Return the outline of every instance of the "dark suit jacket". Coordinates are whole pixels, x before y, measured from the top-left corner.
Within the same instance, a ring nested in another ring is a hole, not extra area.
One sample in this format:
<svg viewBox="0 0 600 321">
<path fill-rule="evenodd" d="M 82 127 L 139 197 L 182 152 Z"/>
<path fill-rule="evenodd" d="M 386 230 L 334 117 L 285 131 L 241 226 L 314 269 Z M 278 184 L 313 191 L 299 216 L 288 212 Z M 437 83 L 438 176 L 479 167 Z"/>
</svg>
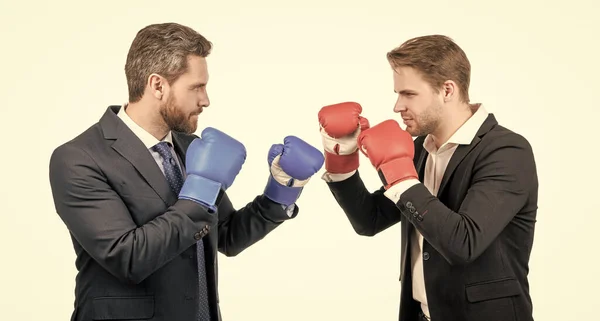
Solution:
<svg viewBox="0 0 600 321">
<path fill-rule="evenodd" d="M 538 181 L 532 148 L 525 138 L 499 125 L 491 113 L 481 127 L 470 145 L 459 145 L 450 161 L 442 181 L 438 196 L 434 197 L 422 183 L 407 189 L 396 205 L 385 196 L 383 187 L 372 193 L 367 192 L 358 172 L 345 181 L 328 183 L 329 188 L 345 213 L 356 232 L 361 235 L 372 236 L 401 221 L 401 287 L 400 320 L 405 321 L 415 320 L 420 307 L 412 298 L 410 255 L 410 236 L 415 227 L 424 237 L 423 261 L 426 291 L 432 321 L 533 321 L 528 279 L 528 263 L 532 247 L 537 208 Z M 424 137 L 419 137 L 414 141 L 415 151 L 414 162 L 422 182 L 427 154 L 423 147 Z"/>
<path fill-rule="evenodd" d="M 226 193 L 222 193 L 218 206 L 218 215 L 211 215 L 201 206 L 192 201 L 180 200 L 170 189 L 166 179 L 147 148 L 116 115 L 121 106 L 110 106 L 99 122 L 72 140 L 55 149 L 50 159 L 50 181 L 56 210 L 70 232 L 76 254 L 77 270 L 74 310 L 71 320 L 119 320 L 196 321 L 197 289 L 196 241 L 204 237 L 212 320 L 220 320 L 217 269 L 217 255 L 219 251 L 227 256 L 234 256 L 264 237 L 289 217 L 281 206 L 260 195 L 241 209 L 235 210 Z M 179 156 L 184 160 L 187 147 L 196 136 L 173 132 L 174 146 Z M 292 218 L 299 214 L 297 205 Z"/>
</svg>

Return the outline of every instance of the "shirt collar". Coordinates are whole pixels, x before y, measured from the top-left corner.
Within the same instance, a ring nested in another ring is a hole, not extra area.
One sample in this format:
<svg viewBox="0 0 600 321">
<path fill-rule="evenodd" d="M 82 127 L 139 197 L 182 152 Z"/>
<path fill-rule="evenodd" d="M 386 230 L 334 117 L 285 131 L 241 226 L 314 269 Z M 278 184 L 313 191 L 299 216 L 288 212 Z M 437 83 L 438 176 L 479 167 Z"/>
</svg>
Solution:
<svg viewBox="0 0 600 321">
<path fill-rule="evenodd" d="M 439 150 L 443 150 L 446 146 L 450 146 L 464 144 L 470 144 L 480 128 L 487 118 L 489 113 L 482 104 L 477 104 L 472 108 L 476 109 L 475 113 L 449 138 L 447 142 L 440 146 Z M 436 148 L 433 139 L 431 135 L 427 135 L 424 141 L 423 145 L 427 152 L 431 153 L 436 151 Z"/>
<path fill-rule="evenodd" d="M 123 104 L 117 115 L 133 132 L 142 142 L 145 146 L 149 149 L 160 142 L 160 141 L 132 120 L 125 110 L 128 104 Z M 172 133 L 170 130 L 168 133 L 162 140 L 168 142 L 173 147 L 172 137 Z"/>
</svg>

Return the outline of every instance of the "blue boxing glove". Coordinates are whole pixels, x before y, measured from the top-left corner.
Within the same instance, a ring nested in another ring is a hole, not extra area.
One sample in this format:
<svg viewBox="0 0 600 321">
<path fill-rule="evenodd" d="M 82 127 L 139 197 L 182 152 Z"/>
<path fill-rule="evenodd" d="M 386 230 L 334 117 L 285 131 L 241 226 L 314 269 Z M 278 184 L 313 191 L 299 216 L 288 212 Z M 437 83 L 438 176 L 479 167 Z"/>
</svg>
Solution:
<svg viewBox="0 0 600 321">
<path fill-rule="evenodd" d="M 319 150 L 295 136 L 287 136 L 284 140 L 284 144 L 275 144 L 270 148 L 268 156 L 268 162 L 271 173 L 264 191 L 264 195 L 273 201 L 280 204 L 287 206 L 294 204 L 299 197 L 304 187 L 308 182 L 312 176 L 320 170 L 324 163 L 324 156 Z"/>
<path fill-rule="evenodd" d="M 180 199 L 185 199 L 194 201 L 207 207 L 209 212 L 216 213 L 216 204 L 217 198 L 221 190 L 225 191 L 232 185 L 235 178 L 239 173 L 246 159 L 246 150 L 243 144 L 219 130 L 207 126 L 201 133 L 201 138 L 196 138 L 189 146 L 186 153 L 186 169 L 187 177 L 181 190 L 179 196 Z"/>
</svg>

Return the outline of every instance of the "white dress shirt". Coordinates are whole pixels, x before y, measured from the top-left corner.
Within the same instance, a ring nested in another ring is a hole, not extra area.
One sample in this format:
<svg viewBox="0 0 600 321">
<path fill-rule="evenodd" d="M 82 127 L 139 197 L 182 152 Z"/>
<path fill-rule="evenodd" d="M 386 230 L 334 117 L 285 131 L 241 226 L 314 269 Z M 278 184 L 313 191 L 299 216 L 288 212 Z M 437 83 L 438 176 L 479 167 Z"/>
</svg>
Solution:
<svg viewBox="0 0 600 321">
<path fill-rule="evenodd" d="M 172 139 L 172 135 L 171 131 L 160 141 L 132 120 L 125 110 L 127 104 L 123 104 L 117 115 L 132 131 L 142 142 L 146 147 L 152 155 L 164 175 L 165 173 L 163 165 L 163 160 L 159 153 L 153 150 L 152 147 L 159 143 L 159 142 L 164 141 L 169 143 L 169 148 L 173 156 L 173 158 L 179 161 L 178 165 L 184 179 L 186 178 L 185 172 L 182 165 L 182 160 L 179 158 L 174 149 L 174 145 Z"/>
<path fill-rule="evenodd" d="M 477 104 L 475 113 L 438 149 L 435 145 L 432 135 L 428 135 L 423 142 L 423 147 L 429 154 L 425 166 L 424 179 L 423 183 L 432 195 L 437 195 L 440 184 L 447 166 L 454 152 L 459 145 L 469 145 L 488 116 L 488 113 L 482 104 Z M 423 237 L 415 228 L 410 241 L 411 251 L 412 287 L 413 297 L 416 301 L 420 302 L 423 313 L 429 318 L 429 312 L 425 287 L 422 255 L 423 249 Z M 399 201 L 400 197 L 404 191 L 416 184 L 421 183 L 415 179 L 399 182 L 383 194 L 395 203 Z M 353 175 L 355 171 L 345 174 L 333 174 L 325 173 L 322 178 L 327 181 L 339 181 L 344 180 Z"/>
</svg>

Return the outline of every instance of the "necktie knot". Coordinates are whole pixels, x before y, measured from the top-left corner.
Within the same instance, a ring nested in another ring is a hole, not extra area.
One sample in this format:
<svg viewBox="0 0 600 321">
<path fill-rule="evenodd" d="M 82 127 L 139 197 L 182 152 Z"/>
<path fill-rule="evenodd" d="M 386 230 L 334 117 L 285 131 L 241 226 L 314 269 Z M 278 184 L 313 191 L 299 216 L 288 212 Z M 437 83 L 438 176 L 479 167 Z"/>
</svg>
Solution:
<svg viewBox="0 0 600 321">
<path fill-rule="evenodd" d="M 152 149 L 158 153 L 165 159 L 170 158 L 171 156 L 170 145 L 168 142 L 162 141 L 153 146 Z"/>
<path fill-rule="evenodd" d="M 153 146 L 152 149 L 158 153 L 162 157 L 164 161 L 168 162 L 170 166 L 177 167 L 178 167 L 176 162 L 171 151 L 171 147 L 170 143 L 162 141 Z"/>
</svg>

